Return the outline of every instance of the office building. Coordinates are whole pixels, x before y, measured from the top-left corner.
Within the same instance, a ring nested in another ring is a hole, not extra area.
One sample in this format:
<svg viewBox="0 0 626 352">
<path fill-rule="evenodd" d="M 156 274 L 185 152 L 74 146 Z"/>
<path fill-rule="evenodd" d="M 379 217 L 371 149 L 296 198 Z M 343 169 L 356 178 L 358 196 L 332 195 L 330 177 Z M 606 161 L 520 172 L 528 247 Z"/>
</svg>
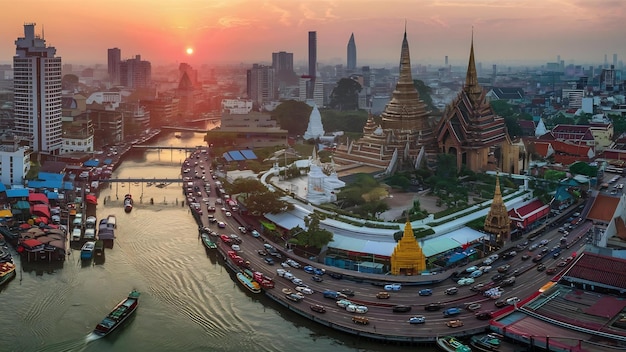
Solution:
<svg viewBox="0 0 626 352">
<path fill-rule="evenodd" d="M 130 59 L 120 62 L 120 84 L 129 88 L 145 88 L 151 86 L 151 63 L 148 61 L 142 61 L 140 55 L 136 55 L 134 59 Z"/>
<path fill-rule="evenodd" d="M 34 152 L 45 154 L 59 155 L 62 145 L 62 118 L 61 95 L 62 65 L 60 57 L 56 57 L 56 48 L 46 46 L 45 39 L 35 34 L 35 23 L 24 24 L 24 36 L 16 39 L 16 54 L 13 59 L 14 73 L 14 112 L 15 124 L 14 131 L 17 136 L 29 141 L 29 144 Z"/>
<path fill-rule="evenodd" d="M 108 69 L 109 79 L 112 84 L 116 85 L 120 85 L 120 72 L 121 54 L 121 50 L 118 48 L 112 48 L 108 50 L 107 54 L 108 60 Z"/>
<path fill-rule="evenodd" d="M 348 43 L 347 46 L 347 69 L 349 73 L 353 73 L 356 69 L 357 65 L 357 55 L 356 46 L 354 38 L 354 34 L 352 33 Z"/>
<path fill-rule="evenodd" d="M 274 67 L 256 64 L 253 64 L 253 68 L 247 71 L 247 94 L 249 99 L 253 101 L 253 103 L 260 107 L 264 103 L 275 99 L 276 95 L 274 80 Z"/>
<path fill-rule="evenodd" d="M 308 43 L 309 57 L 308 66 L 309 72 L 308 76 L 310 77 L 312 83 L 309 90 L 307 92 L 307 98 L 312 99 L 313 97 L 313 92 L 314 82 L 317 76 L 317 37 L 315 31 L 309 31 Z"/>
<path fill-rule="evenodd" d="M 294 71 L 293 62 L 293 53 L 283 52 L 285 51 L 279 51 L 281 52 L 272 53 L 272 66 L 274 70 L 276 81 L 279 85 L 286 85 L 284 86 L 296 85 L 298 80 L 297 76 Z"/>
</svg>

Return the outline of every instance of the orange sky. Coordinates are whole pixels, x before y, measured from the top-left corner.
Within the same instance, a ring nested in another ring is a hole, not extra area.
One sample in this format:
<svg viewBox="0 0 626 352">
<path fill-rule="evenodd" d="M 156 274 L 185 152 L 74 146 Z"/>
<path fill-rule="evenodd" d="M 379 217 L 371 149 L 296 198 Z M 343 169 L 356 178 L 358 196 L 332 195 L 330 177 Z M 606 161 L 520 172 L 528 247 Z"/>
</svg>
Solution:
<svg viewBox="0 0 626 352">
<path fill-rule="evenodd" d="M 613 52 L 618 54 L 618 59 L 626 61 L 626 1 L 620 0 L 381 0 L 163 0 L 19 0 L 5 4 L 0 12 L 0 63 L 10 63 L 15 52 L 14 40 L 23 35 L 23 23 L 33 22 L 37 24 L 36 33 L 44 32 L 47 44 L 55 46 L 64 63 L 106 63 L 106 48 L 119 47 L 124 60 L 138 54 L 153 64 L 187 62 L 196 65 L 219 62 L 271 63 L 271 52 L 284 51 L 293 52 L 295 61 L 306 62 L 308 30 L 318 31 L 318 61 L 322 63 L 346 63 L 346 42 L 354 31 L 359 65 L 398 64 L 405 19 L 413 63 L 442 65 L 447 54 L 452 65 L 463 65 L 467 62 L 472 26 L 474 27 L 476 60 L 483 63 L 540 62 L 556 61 L 557 54 L 568 64 L 602 63 L 607 53 L 611 64 Z M 186 47 L 195 48 L 192 56 L 185 53 Z"/>
</svg>

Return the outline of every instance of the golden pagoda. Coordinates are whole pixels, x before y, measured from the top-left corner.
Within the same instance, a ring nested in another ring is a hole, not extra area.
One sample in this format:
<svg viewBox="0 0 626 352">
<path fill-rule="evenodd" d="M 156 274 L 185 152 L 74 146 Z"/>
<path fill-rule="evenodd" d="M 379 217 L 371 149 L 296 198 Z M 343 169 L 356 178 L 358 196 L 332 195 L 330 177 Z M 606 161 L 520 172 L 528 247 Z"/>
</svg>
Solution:
<svg viewBox="0 0 626 352">
<path fill-rule="evenodd" d="M 490 210 L 485 220 L 484 230 L 489 233 L 495 235 L 495 242 L 502 246 L 510 239 L 510 225 L 511 223 L 506 206 L 503 201 L 501 191 L 500 189 L 499 176 L 496 176 L 496 183 L 494 195 Z"/>
<path fill-rule="evenodd" d="M 405 225 L 403 236 L 397 244 L 391 257 L 391 275 L 417 275 L 426 269 L 426 260 L 422 250 L 415 237 L 410 223 L 408 220 Z"/>
</svg>

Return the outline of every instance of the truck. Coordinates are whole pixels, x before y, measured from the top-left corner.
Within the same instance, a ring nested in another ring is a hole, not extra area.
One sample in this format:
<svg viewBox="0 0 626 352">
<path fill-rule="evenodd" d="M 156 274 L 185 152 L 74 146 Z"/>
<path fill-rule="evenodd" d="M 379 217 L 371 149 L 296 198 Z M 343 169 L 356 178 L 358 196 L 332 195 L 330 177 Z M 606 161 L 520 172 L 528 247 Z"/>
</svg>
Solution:
<svg viewBox="0 0 626 352">
<path fill-rule="evenodd" d="M 257 271 L 253 273 L 253 278 L 261 287 L 266 289 L 270 288 L 274 288 L 274 284 L 273 279 L 260 272 Z"/>
</svg>

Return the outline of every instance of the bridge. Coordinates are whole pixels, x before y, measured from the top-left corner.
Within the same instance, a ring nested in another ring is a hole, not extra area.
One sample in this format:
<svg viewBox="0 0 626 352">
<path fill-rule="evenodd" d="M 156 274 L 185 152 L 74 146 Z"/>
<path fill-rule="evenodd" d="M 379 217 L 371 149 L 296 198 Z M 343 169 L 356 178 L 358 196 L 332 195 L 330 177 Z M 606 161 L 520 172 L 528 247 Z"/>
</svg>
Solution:
<svg viewBox="0 0 626 352">
<path fill-rule="evenodd" d="M 163 129 L 161 130 L 168 130 L 184 132 L 190 132 L 205 133 L 209 130 L 206 129 L 190 127 L 172 126 L 163 126 L 159 128 Z"/>
<path fill-rule="evenodd" d="M 147 149 L 168 150 L 183 150 L 192 152 L 195 151 L 199 150 L 203 148 L 203 146 L 188 147 L 180 146 L 162 146 L 140 145 L 132 145 L 133 150 L 134 149 Z"/>
</svg>

